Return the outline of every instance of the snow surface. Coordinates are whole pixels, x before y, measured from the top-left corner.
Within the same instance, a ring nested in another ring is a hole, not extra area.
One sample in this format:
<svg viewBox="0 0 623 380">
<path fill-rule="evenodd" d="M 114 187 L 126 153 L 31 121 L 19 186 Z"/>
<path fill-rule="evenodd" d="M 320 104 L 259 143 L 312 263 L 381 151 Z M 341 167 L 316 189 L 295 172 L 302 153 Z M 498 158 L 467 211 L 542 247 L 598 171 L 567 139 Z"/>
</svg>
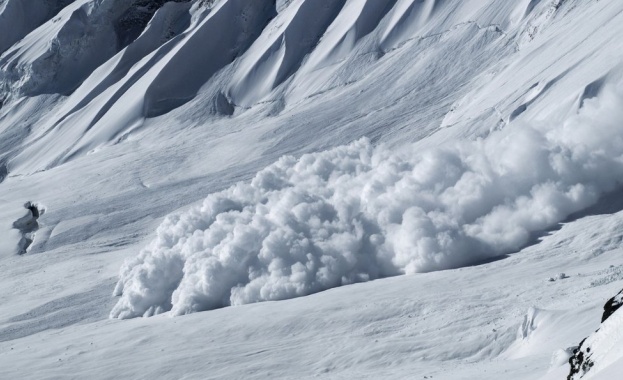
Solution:
<svg viewBox="0 0 623 380">
<path fill-rule="evenodd" d="M 335 378 L 542 379 L 566 378 L 569 350 L 598 327 L 602 303 L 623 288 L 621 174 L 621 64 L 623 60 L 623 3 L 617 0 L 425 0 L 362 0 L 196 1 L 163 4 L 136 39 L 123 35 L 118 23 L 139 1 L 77 0 L 55 9 L 56 2 L 0 1 L 0 303 L 0 378 Z M 26 202 L 46 207 L 33 232 L 13 227 L 27 215 Z M 615 352 L 593 377 L 610 379 L 622 363 Z M 24 234 L 34 233 L 33 242 L 18 256 Z M 32 7 L 32 17 L 19 16 L 19 7 Z M 222 307 L 179 317 L 170 316 Z"/>
<path fill-rule="evenodd" d="M 614 364 L 615 367 L 621 366 L 619 362 L 623 357 L 622 341 L 623 337 L 621 331 L 621 326 L 623 326 L 623 313 L 619 312 L 615 312 L 612 316 L 602 323 L 598 331 L 586 339 L 585 344 L 591 347 L 592 355 L 589 357 L 594 364 L 589 373 L 583 378 L 597 378 L 591 375 L 594 373 L 603 376 L 607 376 L 606 368 L 611 374 L 613 369 L 608 367 Z M 600 371 L 604 371 L 604 374 L 599 374 Z"/>
</svg>

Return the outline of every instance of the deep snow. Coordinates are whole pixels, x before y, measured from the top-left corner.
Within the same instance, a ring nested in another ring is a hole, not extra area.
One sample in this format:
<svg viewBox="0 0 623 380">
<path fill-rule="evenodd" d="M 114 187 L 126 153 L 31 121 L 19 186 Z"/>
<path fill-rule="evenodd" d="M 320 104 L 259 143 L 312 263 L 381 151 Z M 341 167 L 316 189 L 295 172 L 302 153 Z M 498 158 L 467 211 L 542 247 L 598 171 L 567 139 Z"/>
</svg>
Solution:
<svg viewBox="0 0 623 380">
<path fill-rule="evenodd" d="M 618 1 L 387 0 L 198 1 L 163 4 L 140 34 L 120 34 L 119 24 L 138 1 L 78 0 L 69 3 L 0 1 L 0 34 L 0 201 L 0 378 L 306 378 L 410 378 L 415 374 L 440 379 L 565 378 L 569 348 L 598 328 L 602 303 L 623 287 L 620 244 L 621 114 L 620 66 L 623 58 L 623 5 Z M 34 231 L 15 228 L 27 216 L 26 203 L 45 206 Z M 411 274 L 349 285 L 290 300 L 241 305 L 250 302 L 291 298 L 336 286 L 404 273 Z M 613 353 L 611 365 L 589 375 L 604 378 L 621 363 Z M 43 4 L 31 16 L 25 19 L 16 9 Z M 172 309 L 163 315 L 121 321 L 107 318 L 150 315 Z M 34 239 L 20 256 L 22 238 L 34 232 Z M 170 316 L 229 305 L 238 305 L 176 318 Z"/>
</svg>

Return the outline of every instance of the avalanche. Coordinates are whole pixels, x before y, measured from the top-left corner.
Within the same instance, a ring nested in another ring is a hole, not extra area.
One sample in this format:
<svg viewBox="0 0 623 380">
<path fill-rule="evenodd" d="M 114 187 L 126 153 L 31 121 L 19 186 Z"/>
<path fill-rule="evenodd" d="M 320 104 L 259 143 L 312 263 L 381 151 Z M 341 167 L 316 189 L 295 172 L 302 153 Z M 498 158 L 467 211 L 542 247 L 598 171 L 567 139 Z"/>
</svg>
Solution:
<svg viewBox="0 0 623 380">
<path fill-rule="evenodd" d="M 457 142 L 424 151 L 408 147 L 401 154 L 382 147 L 373 148 L 367 139 L 324 152 L 304 155 L 299 159 L 287 156 L 258 173 L 250 183 L 240 183 L 224 191 L 210 195 L 202 204 L 181 215 L 169 216 L 158 229 L 156 239 L 123 267 L 114 294 L 122 296 L 111 313 L 112 317 L 124 318 L 151 315 L 171 310 L 176 315 L 233 305 L 303 296 L 337 286 L 399 274 L 448 269 L 475 264 L 516 251 L 526 245 L 533 234 L 541 232 L 570 215 L 595 203 L 601 195 L 617 189 L 623 180 L 623 82 L 617 79 L 613 85 L 606 86 L 598 98 L 587 99 L 577 114 L 560 123 L 543 123 L 535 127 L 519 124 L 475 142 Z"/>
</svg>

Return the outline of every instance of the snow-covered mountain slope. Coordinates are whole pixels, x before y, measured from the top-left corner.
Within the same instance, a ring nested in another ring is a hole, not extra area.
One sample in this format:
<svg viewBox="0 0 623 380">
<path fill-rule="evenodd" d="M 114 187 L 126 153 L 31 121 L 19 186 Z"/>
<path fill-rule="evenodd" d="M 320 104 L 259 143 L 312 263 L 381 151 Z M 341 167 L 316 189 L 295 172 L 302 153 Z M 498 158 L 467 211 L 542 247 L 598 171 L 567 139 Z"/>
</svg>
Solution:
<svg viewBox="0 0 623 380">
<path fill-rule="evenodd" d="M 622 313 L 617 311 L 623 303 L 623 290 L 606 302 L 604 306 L 604 312 L 602 316 L 600 328 L 593 334 L 581 342 L 578 348 L 574 350 L 574 354 L 570 360 L 571 368 L 568 378 L 570 380 L 593 377 L 597 376 L 605 379 L 610 378 L 616 378 L 617 374 L 620 374 L 623 354 L 621 339 L 622 339 L 621 328 L 623 324 Z"/>
<path fill-rule="evenodd" d="M 623 3 L 616 0 L 236 0 L 196 1 L 104 0 L 44 1 L 0 0 L 0 284 L 0 377 L 206 378 L 326 377 L 492 379 L 566 378 L 571 348 L 597 328 L 602 304 L 622 287 L 621 224 L 623 61 Z"/>
</svg>

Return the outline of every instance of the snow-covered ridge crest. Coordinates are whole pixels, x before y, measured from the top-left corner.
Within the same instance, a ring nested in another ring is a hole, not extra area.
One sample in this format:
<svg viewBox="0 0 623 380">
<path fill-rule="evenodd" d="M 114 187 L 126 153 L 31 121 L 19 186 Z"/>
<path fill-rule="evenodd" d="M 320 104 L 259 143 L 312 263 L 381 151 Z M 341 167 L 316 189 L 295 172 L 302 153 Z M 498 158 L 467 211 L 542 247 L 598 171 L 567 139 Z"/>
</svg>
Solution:
<svg viewBox="0 0 623 380">
<path fill-rule="evenodd" d="M 197 125 L 215 117 L 244 116 L 250 110 L 273 106 L 273 112 L 280 113 L 327 92 L 345 91 L 357 96 L 357 87 L 369 80 L 373 88 L 423 86 L 422 91 L 439 81 L 425 82 L 414 76 L 406 83 L 402 80 L 374 80 L 387 74 L 402 70 L 396 55 L 413 54 L 419 58 L 403 58 L 414 62 L 413 71 L 423 70 L 434 59 L 443 59 L 447 38 L 458 45 L 455 54 L 470 56 L 473 49 L 482 51 L 474 68 L 453 79 L 459 84 L 467 83 L 485 67 L 475 68 L 493 53 L 499 58 L 511 53 L 513 36 L 521 31 L 522 25 L 510 27 L 509 20 L 517 4 L 472 0 L 462 2 L 398 0 L 317 0 L 273 1 L 227 0 L 218 1 L 160 0 L 75 0 L 0 55 L 0 102 L 7 112 L 22 100 L 35 97 L 54 98 L 54 105 L 32 129 L 18 131 L 21 143 L 16 145 L 9 164 L 12 174 L 30 174 L 55 167 L 133 137 L 146 125 L 159 122 L 159 118 L 187 106 L 203 116 L 191 122 Z M 520 3 L 523 23 L 546 11 L 548 2 L 542 1 L 529 6 Z M 402 90 L 396 92 L 396 102 L 405 96 Z M 419 44 L 420 54 L 409 53 L 415 46 Z M 396 104 L 388 97 L 387 105 Z"/>
<path fill-rule="evenodd" d="M 296 297 L 351 283 L 387 276 L 439 270 L 474 264 L 513 252 L 528 243 L 533 233 L 543 231 L 571 214 L 596 202 L 602 194 L 617 189 L 623 178 L 623 88 L 619 80 L 605 86 L 597 98 L 587 99 L 577 113 L 563 121 L 530 125 L 515 124 L 480 141 L 450 143 L 438 148 L 419 151 L 408 147 L 398 153 L 363 140 L 324 152 L 304 155 L 299 159 L 288 156 L 259 172 L 251 182 L 239 184 L 207 197 L 203 204 L 183 214 L 168 217 L 158 229 L 156 239 L 122 267 L 115 294 L 121 297 L 111 313 L 112 318 L 148 316 L 170 310 L 175 315 L 239 304 Z"/>
<path fill-rule="evenodd" d="M 43 2 L 45 6 L 32 4 L 28 7 L 21 5 L 23 17 L 32 12 L 41 13 L 43 8 L 48 10 L 40 21 L 48 21 L 37 28 L 23 35 L 23 39 L 5 51 L 0 43 L 0 68 L 0 88 L 4 91 L 0 96 L 7 99 L 46 94 L 54 94 L 69 95 L 102 64 L 115 55 L 139 36 L 155 12 L 166 1 L 125 0 L 107 1 L 85 0 L 70 1 L 65 0 L 57 2 Z M 0 14 L 0 30 L 11 27 L 12 23 L 2 19 L 12 15 L 6 10 Z M 185 2 L 190 0 L 175 0 L 175 2 Z M 57 12 L 57 17 L 50 18 Z"/>
</svg>

